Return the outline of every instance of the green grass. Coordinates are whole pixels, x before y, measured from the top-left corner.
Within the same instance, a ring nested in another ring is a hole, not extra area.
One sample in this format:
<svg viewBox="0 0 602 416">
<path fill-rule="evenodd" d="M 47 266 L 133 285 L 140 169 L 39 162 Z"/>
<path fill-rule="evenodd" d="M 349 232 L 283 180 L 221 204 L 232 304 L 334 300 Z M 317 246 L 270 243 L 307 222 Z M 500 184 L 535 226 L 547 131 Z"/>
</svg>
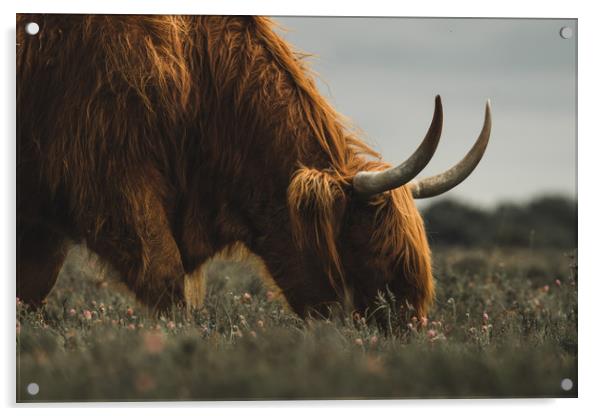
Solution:
<svg viewBox="0 0 602 416">
<path fill-rule="evenodd" d="M 176 309 L 170 318 L 156 319 L 146 314 L 129 293 L 104 279 L 81 250 L 73 250 L 45 307 L 37 312 L 17 304 L 17 401 L 187 400 L 385 398 L 506 397 L 577 397 L 577 276 L 574 257 L 561 251 L 497 250 L 471 250 L 435 249 L 438 296 L 426 326 L 411 320 L 411 311 L 405 310 L 409 322 L 401 323 L 392 315 L 393 336 L 382 334 L 376 326 L 350 317 L 302 321 L 271 297 L 253 272 L 236 263 L 215 263 L 210 272 L 206 309 L 189 316 Z M 572 378 L 575 387 L 567 393 L 560 388 L 561 379 Z M 34 381 L 41 387 L 38 394 L 30 397 L 25 388 Z M 383 302 L 383 308 L 392 308 L 391 303 Z"/>
</svg>

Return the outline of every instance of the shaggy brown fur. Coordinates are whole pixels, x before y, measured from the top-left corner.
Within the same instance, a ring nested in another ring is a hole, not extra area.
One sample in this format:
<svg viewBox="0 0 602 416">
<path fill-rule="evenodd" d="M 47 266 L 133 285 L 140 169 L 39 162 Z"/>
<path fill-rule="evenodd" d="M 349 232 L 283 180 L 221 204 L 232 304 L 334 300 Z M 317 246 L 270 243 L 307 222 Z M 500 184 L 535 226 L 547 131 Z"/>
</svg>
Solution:
<svg viewBox="0 0 602 416">
<path fill-rule="evenodd" d="M 350 179 L 361 169 L 384 169 L 375 152 L 353 135 L 317 90 L 302 59 L 272 29 L 272 23 L 263 17 L 19 15 L 17 21 L 18 259 L 18 296 L 37 305 L 51 290 L 64 257 L 67 241 L 82 242 L 119 271 L 125 283 L 146 303 L 161 310 L 186 297 L 191 304 L 199 305 L 203 263 L 238 242 L 261 259 L 293 309 L 301 315 L 335 301 L 350 301 L 360 311 L 370 307 L 377 292 L 388 286 L 400 297 L 407 300 L 424 316 L 434 294 L 429 248 L 420 216 L 406 187 L 364 201 L 353 194 Z M 24 25 L 31 20 L 41 25 L 38 36 L 25 34 Z"/>
</svg>

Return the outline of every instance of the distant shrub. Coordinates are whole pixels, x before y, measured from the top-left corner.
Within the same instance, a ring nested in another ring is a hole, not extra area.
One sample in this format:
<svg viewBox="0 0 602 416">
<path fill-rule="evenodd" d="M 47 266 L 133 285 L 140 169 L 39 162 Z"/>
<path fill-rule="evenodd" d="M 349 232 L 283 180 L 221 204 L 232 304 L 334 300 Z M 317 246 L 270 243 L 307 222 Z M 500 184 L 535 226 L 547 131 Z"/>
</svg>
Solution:
<svg viewBox="0 0 602 416">
<path fill-rule="evenodd" d="M 557 196 L 542 196 L 525 204 L 503 203 L 491 210 L 485 210 L 457 201 L 449 199 L 434 203 L 424 210 L 423 214 L 432 244 L 438 245 L 483 246 L 510 246 L 572 249 L 577 246 L 577 202 L 573 199 Z"/>
</svg>

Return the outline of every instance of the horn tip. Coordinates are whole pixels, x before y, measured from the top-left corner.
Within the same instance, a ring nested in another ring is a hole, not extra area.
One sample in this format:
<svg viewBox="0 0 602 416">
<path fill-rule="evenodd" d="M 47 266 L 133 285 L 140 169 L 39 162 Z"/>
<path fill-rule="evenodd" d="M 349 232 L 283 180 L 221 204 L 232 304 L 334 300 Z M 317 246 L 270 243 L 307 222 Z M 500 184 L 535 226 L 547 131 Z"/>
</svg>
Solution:
<svg viewBox="0 0 602 416">
<path fill-rule="evenodd" d="M 486 124 L 490 124 L 491 122 L 491 100 L 489 99 L 488 98 L 486 102 L 485 115 L 485 122 Z"/>
<path fill-rule="evenodd" d="M 435 109 L 436 113 L 440 114 L 442 111 L 442 104 L 441 97 L 438 93 L 435 98 Z"/>
</svg>

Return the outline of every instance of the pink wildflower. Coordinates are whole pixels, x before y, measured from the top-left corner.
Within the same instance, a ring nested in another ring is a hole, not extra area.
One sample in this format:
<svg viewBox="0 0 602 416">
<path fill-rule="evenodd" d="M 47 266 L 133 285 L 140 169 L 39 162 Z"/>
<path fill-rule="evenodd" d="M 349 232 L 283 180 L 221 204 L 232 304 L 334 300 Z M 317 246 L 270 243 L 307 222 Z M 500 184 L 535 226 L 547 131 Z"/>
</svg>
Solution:
<svg viewBox="0 0 602 416">
<path fill-rule="evenodd" d="M 146 351 L 150 354 L 157 354 L 161 353 L 164 349 L 165 345 L 163 333 L 159 332 L 151 332 L 144 335 L 144 346 Z"/>
</svg>

